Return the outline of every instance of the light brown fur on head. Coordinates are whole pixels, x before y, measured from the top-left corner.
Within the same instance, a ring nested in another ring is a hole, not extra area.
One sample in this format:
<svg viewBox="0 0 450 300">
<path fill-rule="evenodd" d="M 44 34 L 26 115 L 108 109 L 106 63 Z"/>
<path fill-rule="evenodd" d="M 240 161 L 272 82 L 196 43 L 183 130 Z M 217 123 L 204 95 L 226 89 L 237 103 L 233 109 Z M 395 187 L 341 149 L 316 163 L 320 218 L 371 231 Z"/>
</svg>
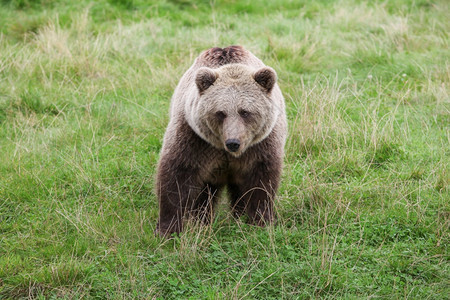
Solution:
<svg viewBox="0 0 450 300">
<path fill-rule="evenodd" d="M 187 122 L 198 135 L 217 148 L 227 151 L 233 156 L 238 157 L 249 147 L 257 143 L 269 135 L 274 126 L 278 116 L 281 112 L 280 107 L 272 97 L 271 91 L 276 81 L 276 73 L 269 66 L 256 69 L 240 64 L 229 64 L 216 69 L 203 67 L 198 70 L 195 76 L 197 93 L 193 92 L 185 103 L 185 114 Z M 240 143 L 239 149 L 235 152 L 229 151 L 225 143 L 230 140 L 234 140 Z"/>
</svg>

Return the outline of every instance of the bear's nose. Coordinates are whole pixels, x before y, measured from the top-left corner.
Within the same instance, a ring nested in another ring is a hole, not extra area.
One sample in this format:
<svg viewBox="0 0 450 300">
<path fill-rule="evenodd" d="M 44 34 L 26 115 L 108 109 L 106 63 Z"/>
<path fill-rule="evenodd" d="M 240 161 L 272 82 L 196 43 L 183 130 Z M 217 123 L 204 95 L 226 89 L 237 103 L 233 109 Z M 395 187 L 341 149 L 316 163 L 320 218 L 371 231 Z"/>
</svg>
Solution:
<svg viewBox="0 0 450 300">
<path fill-rule="evenodd" d="M 240 145 L 240 141 L 237 139 L 229 139 L 225 141 L 226 146 L 231 152 L 235 152 L 239 149 Z"/>
</svg>

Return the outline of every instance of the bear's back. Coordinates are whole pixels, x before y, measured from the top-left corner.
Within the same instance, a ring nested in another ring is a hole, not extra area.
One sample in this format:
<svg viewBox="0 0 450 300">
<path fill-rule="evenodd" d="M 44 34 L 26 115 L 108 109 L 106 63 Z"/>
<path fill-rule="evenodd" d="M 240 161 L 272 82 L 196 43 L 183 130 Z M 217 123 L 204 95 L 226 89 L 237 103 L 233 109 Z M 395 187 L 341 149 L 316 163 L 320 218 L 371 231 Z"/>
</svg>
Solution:
<svg viewBox="0 0 450 300">
<path fill-rule="evenodd" d="M 261 60 L 260 60 L 250 52 L 245 49 L 241 46 L 232 45 L 225 48 L 221 48 L 217 47 L 211 48 L 203 52 L 197 59 L 195 65 L 196 68 L 205 67 L 214 68 L 218 68 L 224 65 L 237 63 L 247 65 L 255 68 L 259 68 L 264 66 Z"/>
</svg>

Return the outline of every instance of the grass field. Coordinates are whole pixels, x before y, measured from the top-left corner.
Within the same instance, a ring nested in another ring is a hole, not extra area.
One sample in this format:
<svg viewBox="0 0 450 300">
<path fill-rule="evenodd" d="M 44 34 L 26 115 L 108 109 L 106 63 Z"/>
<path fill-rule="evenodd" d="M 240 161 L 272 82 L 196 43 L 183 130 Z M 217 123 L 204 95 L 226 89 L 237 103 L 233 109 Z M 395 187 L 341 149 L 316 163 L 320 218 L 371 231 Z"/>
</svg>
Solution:
<svg viewBox="0 0 450 300">
<path fill-rule="evenodd" d="M 299 299 L 315 298 L 448 299 L 450 292 L 449 230 L 450 208 L 450 102 L 449 1 L 355 1 L 278 1 L 102 0 L 98 1 L 40 0 L 3 0 L 0 4 L 0 299 L 88 298 L 109 299 L 131 298 L 166 299 Z M 192 223 L 180 237 L 167 241 L 153 235 L 158 212 L 154 186 L 155 169 L 167 121 L 170 97 L 180 77 L 203 49 L 234 44 L 242 44 L 278 72 L 280 86 L 286 98 L 289 128 L 283 179 L 276 203 L 278 225 L 260 229 L 232 219 L 224 201 L 212 225 L 205 228 Z"/>
</svg>

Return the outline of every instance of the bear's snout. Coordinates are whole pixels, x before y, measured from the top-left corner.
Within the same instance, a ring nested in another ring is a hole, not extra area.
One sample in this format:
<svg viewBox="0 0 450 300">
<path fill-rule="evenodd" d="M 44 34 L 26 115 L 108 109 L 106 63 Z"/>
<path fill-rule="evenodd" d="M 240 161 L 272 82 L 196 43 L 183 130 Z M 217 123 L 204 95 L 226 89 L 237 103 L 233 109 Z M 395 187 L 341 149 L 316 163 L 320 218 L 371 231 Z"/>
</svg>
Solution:
<svg viewBox="0 0 450 300">
<path fill-rule="evenodd" d="M 225 144 L 229 151 L 234 152 L 238 151 L 238 150 L 240 146 L 240 141 L 237 139 L 230 139 L 226 140 Z"/>
</svg>

